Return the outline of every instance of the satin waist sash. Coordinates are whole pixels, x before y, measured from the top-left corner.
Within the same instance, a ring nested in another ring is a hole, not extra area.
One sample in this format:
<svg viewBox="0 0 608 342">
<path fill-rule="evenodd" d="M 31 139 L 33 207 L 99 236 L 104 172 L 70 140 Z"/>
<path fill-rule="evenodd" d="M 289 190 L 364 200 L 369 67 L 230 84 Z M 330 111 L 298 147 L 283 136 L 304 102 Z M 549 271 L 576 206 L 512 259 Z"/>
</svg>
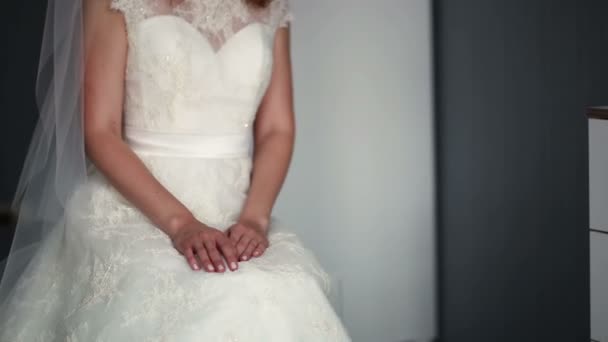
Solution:
<svg viewBox="0 0 608 342">
<path fill-rule="evenodd" d="M 170 157 L 201 158 L 232 158 L 247 157 L 251 156 L 253 144 L 253 137 L 251 129 L 247 134 L 221 135 L 206 135 L 186 133 L 177 133 L 155 132 L 127 126 L 124 131 L 124 136 L 126 141 L 136 153 Z"/>
</svg>

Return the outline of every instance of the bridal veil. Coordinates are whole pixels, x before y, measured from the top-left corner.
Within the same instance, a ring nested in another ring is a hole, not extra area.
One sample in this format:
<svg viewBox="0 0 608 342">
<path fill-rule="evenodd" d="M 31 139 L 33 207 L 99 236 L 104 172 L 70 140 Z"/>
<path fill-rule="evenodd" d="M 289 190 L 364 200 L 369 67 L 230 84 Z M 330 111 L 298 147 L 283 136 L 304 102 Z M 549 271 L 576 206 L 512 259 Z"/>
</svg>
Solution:
<svg viewBox="0 0 608 342">
<path fill-rule="evenodd" d="M 4 270 L 0 284 L 0 310 L 4 310 L 4 304 L 11 293 L 17 281 L 32 259 L 46 234 L 55 226 L 63 224 L 63 215 L 66 202 L 75 187 L 87 180 L 87 162 L 84 149 L 83 124 L 83 0 L 49 0 L 48 4 L 36 84 L 36 96 L 39 113 L 39 118 L 31 141 L 11 208 L 18 216 L 15 234 L 9 254 L 2 264 Z"/>
</svg>

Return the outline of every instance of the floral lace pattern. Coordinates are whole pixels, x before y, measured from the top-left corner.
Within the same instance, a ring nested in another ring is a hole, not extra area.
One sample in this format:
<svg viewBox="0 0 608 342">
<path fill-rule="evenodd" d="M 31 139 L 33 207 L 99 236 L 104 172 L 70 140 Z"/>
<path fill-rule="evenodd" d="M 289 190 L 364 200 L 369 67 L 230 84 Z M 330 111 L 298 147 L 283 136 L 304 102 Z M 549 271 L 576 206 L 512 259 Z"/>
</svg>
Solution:
<svg viewBox="0 0 608 342">
<path fill-rule="evenodd" d="M 143 20 L 160 15 L 174 15 L 185 19 L 211 40 L 217 42 L 216 46 L 220 45 L 244 27 L 254 22 L 264 23 L 274 29 L 287 26 L 295 18 L 290 10 L 288 0 L 273 0 L 266 9 L 257 9 L 251 8 L 245 4 L 244 0 L 182 0 L 178 2 L 167 0 L 111 0 L 111 7 L 124 13 L 130 31 Z"/>
<path fill-rule="evenodd" d="M 242 0 L 186 0 L 174 6 L 169 6 L 166 0 L 113 0 L 112 6 L 123 13 L 126 19 L 129 41 L 129 55 L 126 72 L 125 121 L 128 125 L 154 130 L 167 130 L 215 134 L 235 134 L 248 129 L 254 121 L 255 113 L 269 83 L 272 70 L 272 48 L 275 29 L 292 19 L 286 0 L 274 0 L 268 8 L 261 10 L 249 9 Z"/>
<path fill-rule="evenodd" d="M 297 236 L 275 218 L 272 223 L 270 238 L 271 246 L 262 258 L 256 258 L 240 264 L 238 272 L 219 274 L 191 271 L 169 241 L 151 225 L 140 223 L 118 225 L 124 233 L 95 239 L 96 232 L 87 232 L 88 224 L 97 225 L 95 221 L 79 218 L 67 223 L 65 231 L 59 229 L 53 232 L 45 242 L 45 247 L 20 282 L 17 292 L 8 309 L 12 314 L 9 318 L 0 322 L 0 341 L 143 341 L 325 341 L 330 342 L 351 341 L 326 298 L 330 287 L 329 279 L 311 252 L 302 245 Z"/>
</svg>

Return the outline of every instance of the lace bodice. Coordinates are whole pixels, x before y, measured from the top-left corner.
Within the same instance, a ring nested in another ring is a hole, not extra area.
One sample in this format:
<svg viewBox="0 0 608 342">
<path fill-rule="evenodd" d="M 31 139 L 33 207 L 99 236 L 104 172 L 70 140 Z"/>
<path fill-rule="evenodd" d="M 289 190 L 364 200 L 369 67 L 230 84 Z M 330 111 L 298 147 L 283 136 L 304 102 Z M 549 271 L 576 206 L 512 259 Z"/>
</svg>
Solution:
<svg viewBox="0 0 608 342">
<path fill-rule="evenodd" d="M 129 39 L 129 50 L 126 77 L 125 112 L 125 126 L 155 131 L 220 135 L 225 134 L 241 134 L 250 130 L 258 107 L 270 80 L 272 65 L 272 48 L 276 29 L 287 25 L 292 17 L 286 0 L 273 0 L 267 8 L 261 9 L 250 8 L 243 0 L 183 0 L 179 2 L 168 0 L 112 0 L 111 7 L 124 13 Z"/>
<path fill-rule="evenodd" d="M 276 28 L 285 26 L 293 19 L 287 0 L 274 0 L 266 9 L 257 9 L 247 6 L 243 0 L 112 0 L 112 8 L 122 11 L 125 15 L 128 24 L 132 26 L 145 19 L 160 15 L 174 15 L 182 17 L 192 24 L 211 41 L 215 42 L 216 47 L 230 38 L 236 32 L 252 22 L 260 22 Z"/>
</svg>

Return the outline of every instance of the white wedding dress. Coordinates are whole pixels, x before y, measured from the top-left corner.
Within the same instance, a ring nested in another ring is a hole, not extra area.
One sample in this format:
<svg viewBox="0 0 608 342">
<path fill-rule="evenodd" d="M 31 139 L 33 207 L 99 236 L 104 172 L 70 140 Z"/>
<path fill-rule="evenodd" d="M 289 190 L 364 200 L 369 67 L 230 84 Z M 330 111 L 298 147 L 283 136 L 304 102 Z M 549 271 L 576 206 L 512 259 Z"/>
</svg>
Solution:
<svg viewBox="0 0 608 342">
<path fill-rule="evenodd" d="M 221 273 L 193 271 L 164 234 L 114 189 L 95 168 L 91 167 L 88 181 L 75 191 L 66 210 L 64 222 L 49 234 L 17 285 L 0 317 L 0 342 L 32 342 L 65 341 L 73 342 L 168 341 L 233 342 L 350 341 L 348 334 L 329 302 L 330 279 L 311 251 L 304 246 L 293 231 L 273 217 L 269 233 L 270 246 L 263 256 L 240 263 L 238 271 Z M 235 223 L 247 194 L 252 166 L 252 124 L 272 72 L 274 33 L 291 19 L 286 0 L 274 0 L 269 8 L 255 12 L 238 0 L 187 0 L 171 8 L 168 0 L 112 0 L 111 7 L 123 13 L 127 24 L 129 45 L 124 112 L 124 137 L 155 176 L 203 222 L 222 230 Z"/>
</svg>

